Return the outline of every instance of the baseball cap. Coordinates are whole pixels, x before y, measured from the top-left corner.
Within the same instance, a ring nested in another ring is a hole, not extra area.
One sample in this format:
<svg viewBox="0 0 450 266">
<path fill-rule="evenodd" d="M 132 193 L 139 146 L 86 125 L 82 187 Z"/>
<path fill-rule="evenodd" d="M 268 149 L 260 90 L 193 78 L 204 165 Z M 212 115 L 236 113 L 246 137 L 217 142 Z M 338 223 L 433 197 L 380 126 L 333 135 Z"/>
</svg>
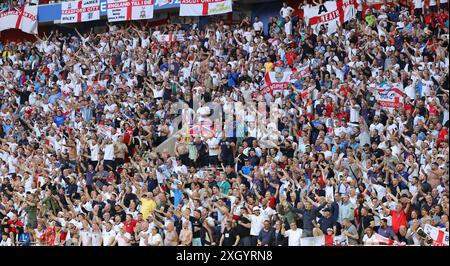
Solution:
<svg viewBox="0 0 450 266">
<path fill-rule="evenodd" d="M 255 211 L 260 211 L 260 208 L 257 206 L 255 206 L 255 208 L 254 206 L 252 210 Z"/>
</svg>

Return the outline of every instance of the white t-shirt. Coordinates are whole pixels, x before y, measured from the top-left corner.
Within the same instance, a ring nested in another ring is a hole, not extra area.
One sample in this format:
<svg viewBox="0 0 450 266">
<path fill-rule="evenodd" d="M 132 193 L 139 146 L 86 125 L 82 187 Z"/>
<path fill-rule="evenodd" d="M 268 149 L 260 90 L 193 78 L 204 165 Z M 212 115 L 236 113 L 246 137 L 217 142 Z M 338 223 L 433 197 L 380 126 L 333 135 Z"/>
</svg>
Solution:
<svg viewBox="0 0 450 266">
<path fill-rule="evenodd" d="M 88 246 L 90 245 L 90 241 L 92 236 L 91 231 L 89 228 L 88 230 L 82 229 L 84 230 L 80 230 L 80 236 L 82 244 L 82 246 Z"/>
<path fill-rule="evenodd" d="M 114 239 L 115 239 L 116 235 L 115 231 L 111 229 L 109 232 L 105 231 L 104 230 L 102 234 L 103 242 L 103 246 L 109 246 L 110 242 L 111 244 Z"/>
<path fill-rule="evenodd" d="M 288 7 L 282 7 L 280 11 L 282 17 L 285 18 L 290 15 L 290 11 L 291 13 L 294 9 L 292 7 L 286 6 Z"/>
<path fill-rule="evenodd" d="M 257 215 L 250 215 L 249 217 L 251 222 L 251 226 L 250 235 L 253 236 L 259 236 L 259 234 L 263 227 L 263 225 L 265 218 L 263 215 L 255 216 Z"/>
<path fill-rule="evenodd" d="M 290 20 L 289 22 L 285 23 L 284 28 L 284 32 L 285 30 L 286 35 L 292 35 L 292 23 Z"/>
<path fill-rule="evenodd" d="M 256 22 L 254 22 L 253 25 L 254 30 L 257 31 L 262 31 L 263 27 L 263 23 L 260 21 Z"/>
<path fill-rule="evenodd" d="M 206 141 L 208 145 L 209 151 L 209 156 L 217 156 L 219 153 L 219 146 L 220 140 L 217 138 L 211 138 Z"/>
<path fill-rule="evenodd" d="M 90 148 L 90 153 L 91 153 L 90 157 L 92 161 L 98 161 L 99 159 L 99 145 L 97 144 L 95 145 L 91 145 Z"/>
<path fill-rule="evenodd" d="M 92 242 L 92 246 L 101 246 L 102 244 L 100 240 L 101 240 L 101 232 L 92 232 L 91 234 Z"/>
<path fill-rule="evenodd" d="M 163 243 L 161 235 L 159 233 L 155 235 L 151 235 L 148 240 L 149 245 L 153 246 L 157 245 L 158 241 L 159 242 L 158 246 L 162 246 Z"/>
<path fill-rule="evenodd" d="M 350 109 L 350 122 L 356 123 L 359 122 L 359 116 L 360 106 L 357 104 L 356 104 L 351 108 Z"/>
<path fill-rule="evenodd" d="M 415 99 L 416 95 L 416 92 L 414 86 L 410 85 L 404 88 L 404 91 L 409 98 L 414 99 Z"/>
<path fill-rule="evenodd" d="M 295 230 L 290 229 L 286 231 L 285 232 L 285 236 L 288 237 L 288 246 L 299 246 L 301 245 L 302 229 L 298 228 Z"/>
<path fill-rule="evenodd" d="M 139 246 L 147 246 L 146 242 L 146 238 L 143 237 L 146 235 L 150 238 L 149 239 L 150 241 L 151 230 L 150 226 L 149 229 L 146 231 L 141 231 L 140 233 Z"/>
<path fill-rule="evenodd" d="M 367 234 L 365 234 L 363 238 L 363 241 L 364 245 L 377 245 L 379 242 L 380 241 L 376 239 L 375 234 L 374 234 L 370 237 L 369 238 Z"/>
<path fill-rule="evenodd" d="M 272 215 L 276 214 L 276 211 L 269 207 L 264 208 L 266 209 L 261 209 L 261 214 L 264 218 L 265 220 L 269 219 Z"/>
<path fill-rule="evenodd" d="M 119 232 L 115 237 L 115 238 L 117 241 L 118 246 L 130 246 L 130 245 L 126 240 L 126 239 L 130 240 L 131 239 L 131 235 L 127 232 L 124 234 L 123 234 Z"/>
<path fill-rule="evenodd" d="M 104 151 L 104 160 L 114 160 L 114 144 L 107 144 L 106 146 L 105 144 Z"/>
<path fill-rule="evenodd" d="M 415 0 L 413 1 L 414 3 L 414 7 L 417 8 L 422 8 L 423 6 L 423 2 L 425 1 L 421 0 Z"/>
</svg>

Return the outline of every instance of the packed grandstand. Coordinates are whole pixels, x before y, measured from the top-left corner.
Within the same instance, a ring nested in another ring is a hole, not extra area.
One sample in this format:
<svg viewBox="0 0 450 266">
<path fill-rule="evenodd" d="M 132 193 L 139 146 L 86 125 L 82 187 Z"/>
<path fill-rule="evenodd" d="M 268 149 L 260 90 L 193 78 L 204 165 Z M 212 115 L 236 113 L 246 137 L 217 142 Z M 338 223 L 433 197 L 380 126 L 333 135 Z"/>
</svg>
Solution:
<svg viewBox="0 0 450 266">
<path fill-rule="evenodd" d="M 449 107 L 448 70 L 449 18 L 447 0 L 366 1 L 362 0 L 312 1 L 150 0 L 2 1 L 0 15 L 0 212 L 1 246 L 219 246 L 448 245 L 449 216 Z"/>
</svg>

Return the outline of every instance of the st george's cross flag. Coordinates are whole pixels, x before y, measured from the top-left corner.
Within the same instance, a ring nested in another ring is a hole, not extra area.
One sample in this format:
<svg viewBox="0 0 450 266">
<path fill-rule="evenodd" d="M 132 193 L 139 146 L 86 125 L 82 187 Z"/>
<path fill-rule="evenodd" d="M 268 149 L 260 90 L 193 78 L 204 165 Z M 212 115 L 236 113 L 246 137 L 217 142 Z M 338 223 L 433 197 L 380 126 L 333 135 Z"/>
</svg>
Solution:
<svg viewBox="0 0 450 266">
<path fill-rule="evenodd" d="M 232 0 L 180 0 L 180 9 L 179 16 L 202 16 L 222 14 L 232 12 Z"/>
<path fill-rule="evenodd" d="M 449 246 L 449 233 L 442 229 L 426 224 L 424 230 L 433 240 L 433 246 Z"/>
<path fill-rule="evenodd" d="M 327 1 L 320 5 L 312 6 L 304 6 L 304 17 L 306 24 L 312 28 L 316 34 L 320 31 L 322 25 L 326 27 L 328 35 L 337 31 L 337 27 L 350 20 L 356 18 L 356 9 L 357 5 L 356 0 L 339 0 L 335 1 Z"/>
<path fill-rule="evenodd" d="M 31 34 L 38 34 L 38 20 L 37 22 L 38 6 L 36 5 L 30 6 L 26 5 L 19 7 L 15 7 L 5 11 L 0 12 L 0 31 L 11 29 L 19 29 L 24 32 Z"/>
<path fill-rule="evenodd" d="M 322 236 L 301 238 L 301 246 L 347 246 L 348 244 L 348 240 L 347 236 L 341 235 L 337 236 L 323 235 Z"/>
<path fill-rule="evenodd" d="M 181 42 L 185 40 L 183 34 L 174 34 L 170 33 L 168 34 L 158 34 L 156 37 L 158 42 L 166 42 L 168 43 L 180 41 Z"/>
<path fill-rule="evenodd" d="M 61 18 L 60 22 L 63 24 L 70 23 L 75 23 L 91 21 L 100 19 L 100 0 L 80 0 L 78 1 L 70 1 L 61 3 Z"/>
<path fill-rule="evenodd" d="M 107 13 L 108 21 L 112 22 L 121 21 L 139 20 L 146 19 L 152 19 L 154 15 L 154 0 L 107 0 Z"/>
</svg>

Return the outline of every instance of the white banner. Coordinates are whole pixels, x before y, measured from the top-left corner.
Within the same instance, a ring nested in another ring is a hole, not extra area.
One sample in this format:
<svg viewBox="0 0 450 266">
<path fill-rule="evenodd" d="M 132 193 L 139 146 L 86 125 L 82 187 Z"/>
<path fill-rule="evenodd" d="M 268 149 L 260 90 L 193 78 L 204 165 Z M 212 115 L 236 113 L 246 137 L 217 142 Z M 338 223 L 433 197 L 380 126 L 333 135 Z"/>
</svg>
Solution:
<svg viewBox="0 0 450 266">
<path fill-rule="evenodd" d="M 337 27 L 341 25 L 345 22 L 355 18 L 356 14 L 356 0 L 340 0 L 336 1 L 328 1 L 320 5 L 314 6 L 304 6 L 304 18 L 307 25 L 311 26 L 316 34 L 320 31 L 322 24 L 326 27 L 328 35 L 337 31 Z"/>
<path fill-rule="evenodd" d="M 356 18 L 357 9 L 357 5 L 356 0 L 344 0 L 342 4 L 343 5 L 344 15 L 344 22 L 346 22 Z"/>
<path fill-rule="evenodd" d="M 91 21 L 100 19 L 100 0 L 87 0 L 81 1 L 77 1 L 61 2 L 61 19 L 60 23 L 64 24 L 67 23 L 74 23 Z"/>
<path fill-rule="evenodd" d="M 433 245 L 436 246 L 448 246 L 449 244 L 449 233 L 442 229 L 426 224 L 424 230 L 433 240 Z"/>
<path fill-rule="evenodd" d="M 107 0 L 107 11 L 108 21 L 112 22 L 119 21 L 139 20 L 146 19 L 152 19 L 154 15 L 154 0 Z"/>
<path fill-rule="evenodd" d="M 383 108 L 386 109 L 396 109 L 401 108 L 403 107 L 405 94 L 403 91 L 403 86 L 400 82 L 395 84 L 384 84 L 376 89 L 375 95 L 379 105 Z"/>
<path fill-rule="evenodd" d="M 156 36 L 158 42 L 171 42 L 180 41 L 184 41 L 184 35 L 182 34 L 160 34 Z"/>
<path fill-rule="evenodd" d="M 301 238 L 301 246 L 341 246 L 348 245 L 348 240 L 347 236 L 342 235 L 338 236 L 332 236 L 324 235 L 322 236 Z"/>
<path fill-rule="evenodd" d="M 270 90 L 271 91 L 284 90 L 288 89 L 290 83 L 294 81 L 295 79 L 294 75 L 292 75 L 296 72 L 288 71 L 284 71 L 286 72 L 266 72 L 265 77 L 265 88 Z"/>
<path fill-rule="evenodd" d="M 30 6 L 26 5 L 19 8 L 12 8 L 11 10 L 0 12 L 0 31 L 11 29 L 19 29 L 26 33 L 33 34 L 38 34 L 38 22 L 37 18 L 38 10 L 38 6 L 36 5 Z"/>
<path fill-rule="evenodd" d="M 221 14 L 232 12 L 232 0 L 180 0 L 180 9 L 179 16 L 203 16 Z"/>
</svg>

